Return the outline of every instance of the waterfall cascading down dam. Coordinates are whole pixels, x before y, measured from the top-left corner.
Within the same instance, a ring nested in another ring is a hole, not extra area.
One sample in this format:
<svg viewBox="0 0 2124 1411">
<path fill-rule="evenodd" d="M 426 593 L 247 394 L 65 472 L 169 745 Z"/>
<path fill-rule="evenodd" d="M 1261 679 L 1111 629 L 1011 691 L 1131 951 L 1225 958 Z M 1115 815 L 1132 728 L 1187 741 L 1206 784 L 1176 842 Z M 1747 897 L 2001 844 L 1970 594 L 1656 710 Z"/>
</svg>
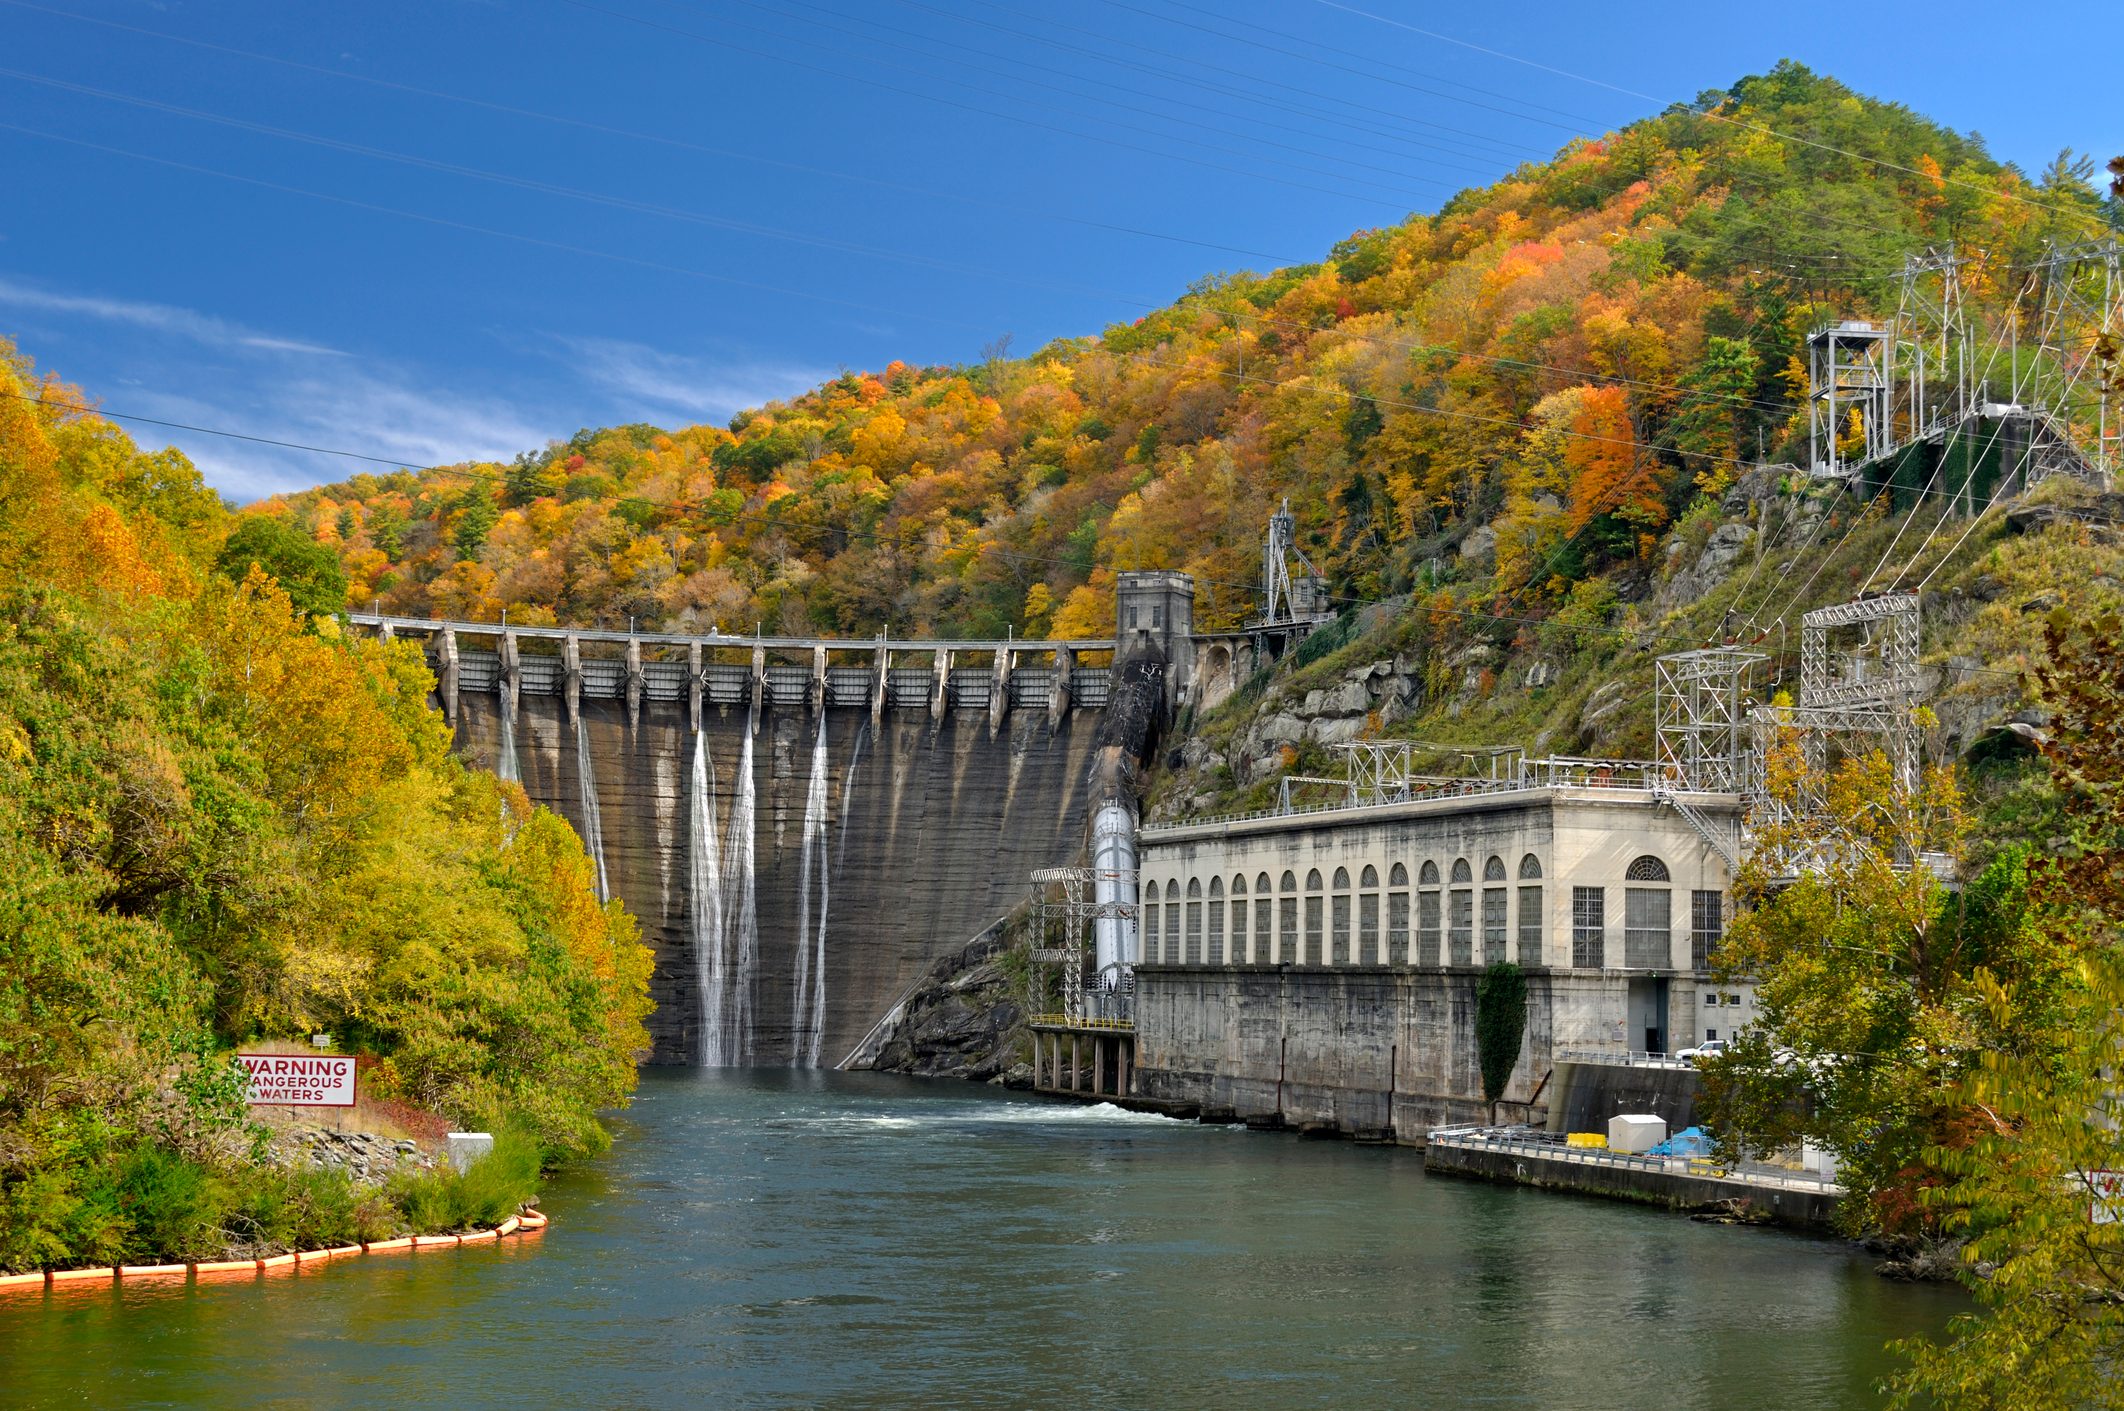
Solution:
<svg viewBox="0 0 2124 1411">
<path fill-rule="evenodd" d="M 1083 842 L 1098 709 L 1016 710 L 998 722 L 984 709 L 948 710 L 941 721 L 922 705 L 885 711 L 801 704 L 709 705 L 692 731 L 686 701 L 643 700 L 634 719 L 625 700 L 582 698 L 572 725 L 561 696 L 522 692 L 512 713 L 501 691 L 465 691 L 457 702 L 457 749 L 475 766 L 514 768 L 532 800 L 565 816 L 599 855 L 609 894 L 623 899 L 656 954 L 650 1026 L 655 1062 L 720 1065 L 835 1065 L 938 957 L 957 949 L 1024 898 L 1030 871 L 1074 857 Z"/>
<path fill-rule="evenodd" d="M 1191 578 L 1168 570 L 1120 572 L 1114 638 L 969 642 L 689 636 L 349 615 L 357 628 L 421 637 L 460 756 L 522 785 L 532 801 L 565 816 L 581 835 L 605 897 L 622 899 L 653 953 L 652 1061 L 711 1066 L 836 1066 L 852 1054 L 940 958 L 956 953 L 1027 898 L 1031 873 L 1096 853 L 1110 909 L 1132 898 L 1136 775 L 1160 723 L 1187 692 L 1194 658 Z M 1114 923 L 1100 932 L 1102 962 L 1133 963 L 1133 927 Z"/>
<path fill-rule="evenodd" d="M 1030 870 L 1069 858 L 1081 843 L 1093 720 L 1071 711 L 1055 729 L 1036 711 L 1014 717 L 994 732 L 985 716 L 949 717 L 937 728 L 920 712 L 873 722 L 863 710 L 764 709 L 753 724 L 744 708 L 708 712 L 698 736 L 686 729 L 685 712 L 645 708 L 634 726 L 620 703 L 582 702 L 579 749 L 555 699 L 524 696 L 513 729 L 518 768 L 528 795 L 589 833 L 584 800 L 595 799 L 611 892 L 625 901 L 657 955 L 650 1026 L 657 1061 L 731 1065 L 836 1063 L 934 959 L 955 949 L 1021 900 Z M 460 707 L 458 747 L 472 762 L 498 764 L 504 715 L 492 697 L 467 696 Z"/>
</svg>

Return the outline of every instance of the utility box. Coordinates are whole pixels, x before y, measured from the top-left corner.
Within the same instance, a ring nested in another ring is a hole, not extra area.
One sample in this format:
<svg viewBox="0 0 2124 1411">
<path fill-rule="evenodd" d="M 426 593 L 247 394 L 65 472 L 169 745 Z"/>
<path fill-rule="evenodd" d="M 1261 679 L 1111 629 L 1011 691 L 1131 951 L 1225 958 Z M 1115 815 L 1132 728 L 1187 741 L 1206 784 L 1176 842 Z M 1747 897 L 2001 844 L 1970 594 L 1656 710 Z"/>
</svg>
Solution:
<svg viewBox="0 0 2124 1411">
<path fill-rule="evenodd" d="M 1608 1146 L 1610 1150 L 1631 1154 L 1644 1154 L 1667 1139 L 1667 1122 L 1659 1116 L 1646 1114 L 1626 1114 L 1610 1117 L 1608 1125 Z"/>
<path fill-rule="evenodd" d="M 494 1140 L 491 1134 L 482 1132 L 452 1132 L 445 1136 L 445 1154 L 450 1164 L 458 1173 L 463 1174 L 477 1161 L 492 1152 Z"/>
</svg>

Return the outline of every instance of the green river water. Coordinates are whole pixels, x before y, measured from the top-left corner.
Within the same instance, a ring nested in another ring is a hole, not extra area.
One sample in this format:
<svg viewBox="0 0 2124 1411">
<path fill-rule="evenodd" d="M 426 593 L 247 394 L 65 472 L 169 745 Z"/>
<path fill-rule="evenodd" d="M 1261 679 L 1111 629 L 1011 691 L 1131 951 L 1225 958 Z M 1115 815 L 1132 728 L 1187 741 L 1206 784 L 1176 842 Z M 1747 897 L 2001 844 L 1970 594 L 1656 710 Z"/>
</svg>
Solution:
<svg viewBox="0 0 2124 1411">
<path fill-rule="evenodd" d="M 556 1179 L 544 1201 L 554 1225 L 536 1240 L 334 1262 L 268 1280 L 0 1295 L 0 1406 L 287 1408 L 1041 1407 L 1852 1408 L 1876 1405 L 1886 1339 L 1939 1328 L 1963 1303 L 1952 1290 L 1888 1283 L 1840 1245 L 1768 1231 L 1710 1226 L 1626 1205 L 1424 1176 L 1419 1153 L 1259 1134 L 878 1075 L 648 1070 L 611 1155 Z"/>
</svg>

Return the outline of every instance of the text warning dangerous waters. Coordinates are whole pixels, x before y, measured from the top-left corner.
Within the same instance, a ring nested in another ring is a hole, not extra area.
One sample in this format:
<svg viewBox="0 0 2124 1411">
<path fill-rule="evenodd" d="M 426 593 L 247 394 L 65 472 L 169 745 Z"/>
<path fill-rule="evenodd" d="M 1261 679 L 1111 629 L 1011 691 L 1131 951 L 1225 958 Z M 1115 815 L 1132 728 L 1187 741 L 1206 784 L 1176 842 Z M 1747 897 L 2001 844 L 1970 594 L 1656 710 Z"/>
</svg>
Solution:
<svg viewBox="0 0 2124 1411">
<path fill-rule="evenodd" d="M 249 1077 L 248 1104 L 253 1105 L 290 1105 L 350 1107 L 356 1104 L 356 1064 L 352 1056 L 324 1056 L 238 1053 L 238 1057 Z"/>
</svg>

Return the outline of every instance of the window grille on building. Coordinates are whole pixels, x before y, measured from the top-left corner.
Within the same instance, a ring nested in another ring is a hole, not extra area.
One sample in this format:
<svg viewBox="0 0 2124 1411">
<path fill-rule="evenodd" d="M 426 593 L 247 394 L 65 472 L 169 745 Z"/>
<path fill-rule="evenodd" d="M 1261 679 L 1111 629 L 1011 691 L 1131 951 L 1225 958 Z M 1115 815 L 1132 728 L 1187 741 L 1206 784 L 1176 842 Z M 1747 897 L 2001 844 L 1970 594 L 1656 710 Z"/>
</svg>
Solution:
<svg viewBox="0 0 2124 1411">
<path fill-rule="evenodd" d="M 1437 890 L 1426 890 L 1419 893 L 1418 924 L 1418 964 L 1436 967 L 1441 961 L 1441 927 L 1440 894 Z"/>
<path fill-rule="evenodd" d="M 1221 878 L 1213 878 L 1209 889 L 1207 913 L 1207 962 L 1213 965 L 1222 965 L 1224 958 L 1224 933 L 1225 903 Z"/>
<path fill-rule="evenodd" d="M 1523 965 L 1538 965 L 1543 963 L 1544 889 L 1539 885 L 1521 885 L 1518 890 L 1518 961 Z"/>
<path fill-rule="evenodd" d="M 1420 874 L 1420 885 L 1427 886 L 1437 886 L 1440 882 L 1440 877 L 1436 862 L 1427 860 L 1422 864 Z"/>
<path fill-rule="evenodd" d="M 1273 902 L 1270 880 L 1266 872 L 1257 876 L 1255 891 L 1254 957 L 1258 962 L 1269 963 L 1275 960 L 1273 936 Z"/>
<path fill-rule="evenodd" d="M 1503 881 L 1507 877 L 1505 866 L 1500 856 L 1492 855 L 1486 861 L 1484 865 L 1484 881 Z"/>
<path fill-rule="evenodd" d="M 1199 879 L 1190 879 L 1187 890 L 1185 946 L 1185 963 L 1192 965 L 1200 964 L 1202 959 L 1203 917 L 1202 913 L 1201 888 Z"/>
<path fill-rule="evenodd" d="M 1508 933 L 1508 889 L 1501 887 L 1487 887 L 1483 890 L 1482 903 L 1483 947 L 1485 964 L 1497 964 L 1507 960 Z M 1497 870 L 1501 876 L 1503 870 L 1500 862 Z"/>
<path fill-rule="evenodd" d="M 1248 959 L 1247 944 L 1249 906 L 1246 897 L 1246 882 L 1243 876 L 1236 876 L 1231 883 L 1230 957 L 1233 963 L 1243 963 Z"/>
<path fill-rule="evenodd" d="M 1541 864 L 1537 856 L 1531 852 L 1523 855 L 1518 868 L 1518 877 L 1523 880 L 1531 880 L 1540 879 L 1543 875 Z"/>
<path fill-rule="evenodd" d="M 1304 943 L 1299 962 L 1310 965 L 1320 965 L 1323 954 L 1323 917 L 1324 901 L 1321 895 L 1322 876 L 1315 868 L 1307 875 L 1307 894 L 1305 898 L 1305 928 Z"/>
<path fill-rule="evenodd" d="M 1159 963 L 1162 958 L 1162 937 L 1159 927 L 1159 908 L 1156 900 L 1157 888 L 1153 883 L 1146 891 L 1146 900 L 1143 907 L 1143 932 L 1146 942 L 1146 960 L 1152 963 Z M 1051 945 L 1055 943 L 1052 939 L 1043 937 L 1039 943 L 1043 945 Z"/>
<path fill-rule="evenodd" d="M 1629 866 L 1626 873 L 1626 880 L 1634 882 L 1667 882 L 1671 880 L 1668 868 L 1660 858 L 1652 855 L 1639 855 Z"/>
<path fill-rule="evenodd" d="M 1692 893 L 1691 955 L 1693 967 L 1699 970 L 1708 969 L 1714 963 L 1717 949 L 1723 937 L 1723 894 L 1715 890 L 1697 890 Z"/>
<path fill-rule="evenodd" d="M 1625 966 L 1634 969 L 1660 969 L 1672 966 L 1671 892 L 1665 888 L 1627 887 L 1625 891 Z"/>
<path fill-rule="evenodd" d="M 1572 964 L 1577 967 L 1598 969 L 1604 967 L 1605 917 L 1605 893 L 1601 887 L 1573 887 L 1572 912 Z"/>
<path fill-rule="evenodd" d="M 1458 858 L 1453 861 L 1451 868 L 1451 881 L 1456 884 L 1472 882 L 1473 878 L 1469 862 L 1464 858 Z"/>
<path fill-rule="evenodd" d="M 1181 959 L 1179 935 L 1182 918 L 1177 882 L 1169 880 L 1166 885 L 1165 900 L 1165 958 L 1167 963 L 1178 964 Z"/>
<path fill-rule="evenodd" d="M 1278 908 L 1278 920 L 1276 942 L 1276 958 L 1281 963 L 1293 963 L 1297 959 L 1298 933 L 1298 901 L 1296 895 L 1296 879 L 1294 873 L 1287 871 L 1283 874 Z"/>
<path fill-rule="evenodd" d="M 1449 963 L 1455 965 L 1469 965 L 1473 963 L 1473 935 L 1474 901 L 1472 889 L 1456 888 L 1449 892 L 1449 923 L 1448 927 Z M 1462 862 L 1455 870 L 1462 870 L 1466 866 Z"/>
</svg>

